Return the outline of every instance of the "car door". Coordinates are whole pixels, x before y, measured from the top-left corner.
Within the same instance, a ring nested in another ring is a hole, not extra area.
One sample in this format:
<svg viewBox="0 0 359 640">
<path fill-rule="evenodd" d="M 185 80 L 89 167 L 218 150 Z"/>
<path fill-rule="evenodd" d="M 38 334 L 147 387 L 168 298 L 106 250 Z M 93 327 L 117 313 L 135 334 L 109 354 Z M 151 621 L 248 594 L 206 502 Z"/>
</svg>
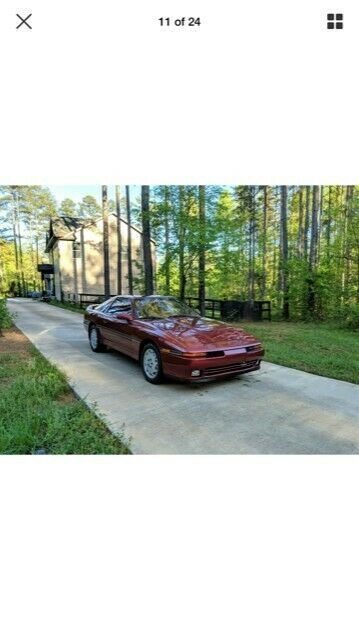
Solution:
<svg viewBox="0 0 359 640">
<path fill-rule="evenodd" d="M 112 304 L 112 300 L 108 300 L 100 305 L 96 309 L 96 325 L 99 327 L 102 339 L 106 343 L 108 343 L 110 338 L 109 333 L 109 326 L 108 311 Z"/>
<path fill-rule="evenodd" d="M 132 334 L 133 332 L 131 324 L 126 320 L 116 316 L 121 313 L 132 314 L 132 299 L 125 296 L 118 296 L 112 303 L 110 307 L 106 311 L 106 319 L 104 333 L 105 338 L 107 343 L 114 348 L 128 355 L 132 355 L 133 350 L 132 341 Z"/>
</svg>

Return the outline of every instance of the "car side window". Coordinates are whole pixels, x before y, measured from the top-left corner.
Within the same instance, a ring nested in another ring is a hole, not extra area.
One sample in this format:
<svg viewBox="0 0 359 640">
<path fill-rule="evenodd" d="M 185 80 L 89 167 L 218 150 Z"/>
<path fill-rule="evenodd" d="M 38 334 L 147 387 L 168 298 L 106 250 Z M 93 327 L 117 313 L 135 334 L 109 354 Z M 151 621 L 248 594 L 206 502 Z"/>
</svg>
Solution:
<svg viewBox="0 0 359 640">
<path fill-rule="evenodd" d="M 129 298 L 117 298 L 108 310 L 108 313 L 112 314 L 121 313 L 131 313 L 132 311 L 132 300 Z"/>
<path fill-rule="evenodd" d="M 96 311 L 102 313 L 107 313 L 109 308 L 111 304 L 107 301 L 106 303 L 102 303 L 102 304 L 96 307 Z"/>
</svg>

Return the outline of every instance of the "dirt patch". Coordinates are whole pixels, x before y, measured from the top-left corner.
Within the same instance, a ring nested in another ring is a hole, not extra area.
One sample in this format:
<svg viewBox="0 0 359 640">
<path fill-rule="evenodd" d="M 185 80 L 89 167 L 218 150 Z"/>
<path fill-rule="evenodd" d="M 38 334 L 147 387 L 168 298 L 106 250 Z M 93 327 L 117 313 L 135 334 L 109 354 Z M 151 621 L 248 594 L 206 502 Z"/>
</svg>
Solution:
<svg viewBox="0 0 359 640">
<path fill-rule="evenodd" d="M 10 328 L 12 329 L 4 330 L 2 336 L 0 336 L 0 354 L 8 354 L 12 355 L 15 354 L 19 357 L 28 357 L 29 355 L 31 345 L 30 341 L 26 338 L 24 334 L 15 327 Z"/>
<path fill-rule="evenodd" d="M 64 394 L 60 395 L 56 400 L 56 402 L 62 405 L 66 405 L 73 404 L 77 400 L 73 392 L 69 391 Z"/>
</svg>

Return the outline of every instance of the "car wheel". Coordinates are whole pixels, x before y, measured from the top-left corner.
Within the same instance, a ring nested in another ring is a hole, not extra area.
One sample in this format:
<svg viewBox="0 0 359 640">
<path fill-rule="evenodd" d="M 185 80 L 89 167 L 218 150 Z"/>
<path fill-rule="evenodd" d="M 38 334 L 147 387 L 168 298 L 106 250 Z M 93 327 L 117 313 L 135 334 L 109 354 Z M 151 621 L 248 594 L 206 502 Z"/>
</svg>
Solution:
<svg viewBox="0 0 359 640">
<path fill-rule="evenodd" d="M 161 382 L 163 378 L 162 365 L 161 356 L 159 351 L 155 345 L 151 344 L 147 344 L 144 348 L 141 355 L 141 365 L 142 371 L 144 376 L 147 381 L 153 384 L 157 384 Z"/>
<path fill-rule="evenodd" d="M 93 324 L 90 328 L 89 333 L 89 340 L 91 349 L 95 352 L 99 352 L 104 351 L 104 347 L 101 340 L 101 336 L 99 331 L 97 327 Z"/>
</svg>

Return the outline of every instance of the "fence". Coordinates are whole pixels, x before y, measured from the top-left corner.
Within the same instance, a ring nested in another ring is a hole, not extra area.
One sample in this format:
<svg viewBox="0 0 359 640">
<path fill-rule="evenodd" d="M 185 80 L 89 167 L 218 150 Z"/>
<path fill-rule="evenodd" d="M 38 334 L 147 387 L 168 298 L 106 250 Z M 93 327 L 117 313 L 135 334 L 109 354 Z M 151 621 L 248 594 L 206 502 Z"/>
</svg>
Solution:
<svg viewBox="0 0 359 640">
<path fill-rule="evenodd" d="M 271 320 L 271 301 L 249 301 L 229 300 L 205 299 L 205 316 L 213 318 L 218 318 L 222 320 L 233 321 L 246 319 L 253 320 Z M 199 298 L 190 297 L 186 299 L 189 305 L 198 309 L 199 303 Z"/>
<path fill-rule="evenodd" d="M 61 292 L 61 301 L 83 308 L 91 304 L 98 304 L 106 300 L 109 297 L 102 294 L 92 294 L 80 293 L 76 294 L 69 292 Z"/>
<path fill-rule="evenodd" d="M 208 299 L 205 299 L 205 316 L 228 321 L 234 321 L 246 319 L 253 320 L 271 320 L 271 301 L 248 301 L 230 300 Z M 61 301 L 83 308 L 91 304 L 99 304 L 112 296 L 106 296 L 103 294 L 94 294 L 80 293 L 76 294 L 68 292 L 62 292 L 61 297 Z M 185 299 L 191 307 L 198 308 L 199 304 L 199 298 L 189 297 Z"/>
</svg>

